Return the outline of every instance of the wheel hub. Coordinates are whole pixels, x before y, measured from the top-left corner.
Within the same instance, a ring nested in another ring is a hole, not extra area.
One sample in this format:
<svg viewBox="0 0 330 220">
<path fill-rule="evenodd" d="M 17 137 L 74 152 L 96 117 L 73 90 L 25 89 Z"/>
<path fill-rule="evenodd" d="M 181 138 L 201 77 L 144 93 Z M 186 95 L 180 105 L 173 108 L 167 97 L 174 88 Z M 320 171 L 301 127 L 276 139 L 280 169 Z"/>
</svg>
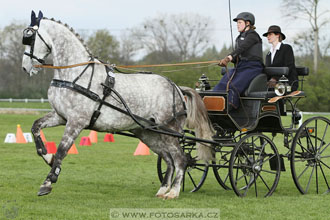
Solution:
<svg viewBox="0 0 330 220">
<path fill-rule="evenodd" d="M 315 160 L 316 162 L 320 162 L 321 160 L 321 156 L 318 152 L 315 156 Z"/>
<path fill-rule="evenodd" d="M 261 170 L 261 166 L 258 164 L 254 164 L 252 168 L 253 172 L 255 173 L 259 173 Z"/>
</svg>

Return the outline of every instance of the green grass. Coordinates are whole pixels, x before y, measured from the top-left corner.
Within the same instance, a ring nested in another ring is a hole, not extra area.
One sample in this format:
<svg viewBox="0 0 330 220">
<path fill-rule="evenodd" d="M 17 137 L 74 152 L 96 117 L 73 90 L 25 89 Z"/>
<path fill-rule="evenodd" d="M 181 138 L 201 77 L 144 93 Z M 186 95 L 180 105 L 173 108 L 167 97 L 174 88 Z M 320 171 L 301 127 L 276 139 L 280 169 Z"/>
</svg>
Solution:
<svg viewBox="0 0 330 220">
<path fill-rule="evenodd" d="M 8 219 L 8 213 L 14 213 L 15 219 L 109 219 L 109 208 L 220 208 L 221 219 L 328 219 L 328 205 L 330 201 L 329 195 L 301 195 L 296 188 L 291 177 L 289 162 L 285 160 L 287 171 L 282 173 L 278 187 L 272 196 L 267 198 L 239 198 L 231 191 L 224 191 L 216 181 L 211 170 L 202 188 L 197 193 L 181 192 L 179 199 L 171 200 L 161 200 L 154 196 L 160 185 L 157 175 L 156 166 L 157 157 L 152 154 L 148 156 L 133 156 L 138 140 L 121 136 L 115 134 L 115 143 L 103 143 L 104 133 L 98 133 L 99 143 L 89 146 L 79 146 L 80 137 L 89 135 L 89 131 L 84 131 L 76 141 L 76 145 L 79 151 L 79 155 L 69 155 L 64 159 L 61 174 L 50 195 L 38 197 L 37 193 L 40 185 L 46 177 L 50 169 L 37 154 L 33 143 L 23 144 L 7 144 L 0 140 L 0 219 Z M 43 115 L 26 115 L 0 114 L 0 139 L 4 141 L 6 133 L 16 133 L 16 124 L 20 124 L 24 132 L 29 132 L 33 121 Z M 58 127 L 43 130 L 48 141 L 55 141 L 58 146 L 64 127 Z M 283 149 L 283 138 L 280 134 L 275 141 L 279 149 Z"/>
</svg>

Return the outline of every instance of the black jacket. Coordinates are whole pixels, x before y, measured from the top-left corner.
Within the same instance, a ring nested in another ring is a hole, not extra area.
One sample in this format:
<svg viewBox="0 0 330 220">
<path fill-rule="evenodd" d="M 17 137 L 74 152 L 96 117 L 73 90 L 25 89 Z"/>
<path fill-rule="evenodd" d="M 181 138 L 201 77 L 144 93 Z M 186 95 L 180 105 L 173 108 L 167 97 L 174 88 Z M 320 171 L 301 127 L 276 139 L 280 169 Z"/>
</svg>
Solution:
<svg viewBox="0 0 330 220">
<path fill-rule="evenodd" d="M 242 60 L 247 61 L 259 61 L 263 64 L 262 45 L 262 40 L 256 31 L 252 29 L 249 30 L 244 32 L 241 32 L 239 36 L 236 39 L 236 41 L 235 50 L 230 54 L 233 58 L 233 62 L 236 62 L 238 57 L 238 61 Z"/>
<path fill-rule="evenodd" d="M 273 61 L 273 63 L 271 63 L 271 53 L 269 52 L 266 56 L 266 67 L 289 67 L 289 73 L 288 77 L 289 83 L 292 87 L 292 91 L 293 91 L 297 90 L 298 86 L 298 77 L 295 65 L 295 61 L 293 51 L 291 46 L 287 44 L 282 43 L 279 49 L 275 54 Z"/>
</svg>

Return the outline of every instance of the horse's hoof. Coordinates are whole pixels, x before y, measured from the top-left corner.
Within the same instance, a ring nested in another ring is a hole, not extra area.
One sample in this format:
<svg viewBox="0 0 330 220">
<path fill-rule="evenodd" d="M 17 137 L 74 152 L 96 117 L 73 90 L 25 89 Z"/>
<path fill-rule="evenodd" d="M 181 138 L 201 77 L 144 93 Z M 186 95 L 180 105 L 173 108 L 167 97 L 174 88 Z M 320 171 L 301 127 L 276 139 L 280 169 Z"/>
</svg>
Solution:
<svg viewBox="0 0 330 220">
<path fill-rule="evenodd" d="M 156 194 L 156 197 L 160 198 L 165 199 L 165 195 L 163 194 Z"/>
<path fill-rule="evenodd" d="M 165 194 L 164 198 L 165 200 L 174 199 L 178 198 L 180 196 L 176 193 L 174 193 L 176 192 L 171 190 L 169 193 Z"/>
<path fill-rule="evenodd" d="M 169 200 L 178 198 L 178 196 L 177 196 L 168 195 L 163 198 L 165 200 Z"/>
<path fill-rule="evenodd" d="M 41 196 L 49 194 L 52 190 L 52 187 L 50 186 L 41 186 L 39 192 L 38 191 L 38 196 Z"/>
</svg>

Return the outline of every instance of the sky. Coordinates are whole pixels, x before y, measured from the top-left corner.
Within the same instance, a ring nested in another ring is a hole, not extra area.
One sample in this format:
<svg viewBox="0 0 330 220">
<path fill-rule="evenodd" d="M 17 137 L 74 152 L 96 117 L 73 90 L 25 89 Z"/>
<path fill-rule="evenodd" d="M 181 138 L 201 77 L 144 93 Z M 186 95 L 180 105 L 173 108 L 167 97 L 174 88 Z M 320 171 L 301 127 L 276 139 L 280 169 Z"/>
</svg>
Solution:
<svg viewBox="0 0 330 220">
<path fill-rule="evenodd" d="M 213 44 L 220 48 L 225 44 L 229 46 L 231 43 L 229 11 L 229 0 L 50 0 L 1 0 L 2 2 L 0 9 L 0 29 L 14 22 L 25 22 L 29 24 L 31 10 L 42 11 L 45 17 L 54 18 L 68 24 L 84 36 L 84 32 L 89 33 L 101 29 L 108 29 L 111 34 L 119 37 L 121 32 L 130 28 L 135 27 L 142 23 L 144 20 L 153 18 L 160 14 L 166 14 L 197 13 L 201 15 L 210 17 L 214 22 L 214 27 L 212 37 Z M 256 18 L 256 31 L 261 35 L 266 32 L 269 26 L 275 24 L 281 26 L 283 32 L 287 37 L 287 42 L 290 42 L 296 34 L 302 31 L 306 31 L 311 26 L 302 20 L 295 22 L 287 19 L 283 17 L 281 5 L 282 0 L 230 0 L 231 4 L 231 15 L 233 19 L 239 13 L 245 11 L 252 12 Z M 330 0 L 321 0 L 322 5 L 321 9 L 330 9 Z M 233 24 L 233 36 L 236 37 L 238 33 L 234 21 Z M 266 37 L 263 41 L 266 42 Z"/>
</svg>

